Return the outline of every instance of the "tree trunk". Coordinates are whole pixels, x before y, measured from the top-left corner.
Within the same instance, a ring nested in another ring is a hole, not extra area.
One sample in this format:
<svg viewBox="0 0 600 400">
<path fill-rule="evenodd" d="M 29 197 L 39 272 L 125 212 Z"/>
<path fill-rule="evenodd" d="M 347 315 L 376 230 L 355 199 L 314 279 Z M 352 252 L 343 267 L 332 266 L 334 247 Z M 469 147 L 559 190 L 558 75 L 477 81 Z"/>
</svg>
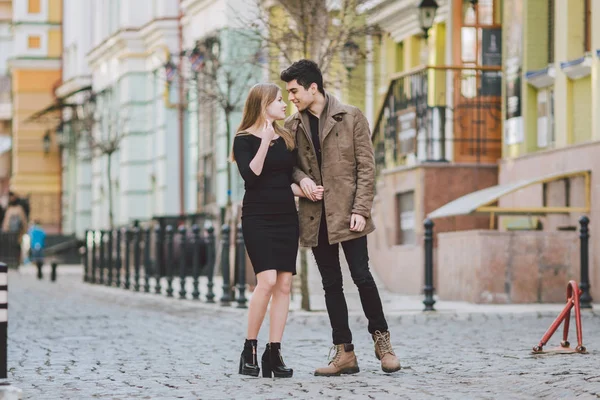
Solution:
<svg viewBox="0 0 600 400">
<path fill-rule="evenodd" d="M 111 230 L 114 229 L 113 201 L 112 184 L 111 178 L 112 176 L 112 153 L 107 153 L 107 166 L 108 188 L 108 197 L 109 219 L 109 226 Z"/>
<path fill-rule="evenodd" d="M 306 311 L 310 311 L 310 294 L 308 284 L 308 269 L 307 248 L 300 248 L 300 268 L 301 290 L 301 308 Z"/>
</svg>

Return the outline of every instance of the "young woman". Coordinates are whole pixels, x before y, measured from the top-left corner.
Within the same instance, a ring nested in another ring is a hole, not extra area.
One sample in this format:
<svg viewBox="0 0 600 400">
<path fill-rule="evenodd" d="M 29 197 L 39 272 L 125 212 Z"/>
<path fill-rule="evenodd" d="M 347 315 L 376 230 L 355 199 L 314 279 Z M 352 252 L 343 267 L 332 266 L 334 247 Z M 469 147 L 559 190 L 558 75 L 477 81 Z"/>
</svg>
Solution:
<svg viewBox="0 0 600 400">
<path fill-rule="evenodd" d="M 296 261 L 299 239 L 299 225 L 294 196 L 305 196 L 300 187 L 292 183 L 292 171 L 296 164 L 295 140 L 291 133 L 274 122 L 285 118 L 286 105 L 283 100 L 281 91 L 276 84 L 265 83 L 252 86 L 245 104 L 242 120 L 233 144 L 233 156 L 245 184 L 245 193 L 242 210 L 242 227 L 245 244 L 257 278 L 257 285 L 253 293 L 249 306 L 247 338 L 240 359 L 239 374 L 259 376 L 259 369 L 257 357 L 257 336 L 271 300 L 269 340 L 261 359 L 263 377 L 291 377 L 294 371 L 285 365 L 281 353 L 281 341 L 288 313 L 292 278 L 296 271 Z M 323 188 L 319 186 L 314 191 L 315 198 L 322 199 Z"/>
</svg>

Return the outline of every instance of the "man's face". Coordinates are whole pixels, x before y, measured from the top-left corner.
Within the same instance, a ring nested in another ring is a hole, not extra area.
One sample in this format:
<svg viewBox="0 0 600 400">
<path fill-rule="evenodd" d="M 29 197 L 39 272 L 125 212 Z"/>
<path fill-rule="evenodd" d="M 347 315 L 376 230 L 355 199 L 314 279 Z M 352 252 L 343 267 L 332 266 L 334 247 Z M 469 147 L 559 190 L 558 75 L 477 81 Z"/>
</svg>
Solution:
<svg viewBox="0 0 600 400">
<path fill-rule="evenodd" d="M 317 89 L 317 85 L 313 82 L 307 91 L 303 86 L 299 85 L 297 81 L 294 80 L 287 83 L 286 86 L 288 94 L 288 98 L 296 107 L 300 112 L 305 110 L 309 108 L 314 101 Z"/>
</svg>

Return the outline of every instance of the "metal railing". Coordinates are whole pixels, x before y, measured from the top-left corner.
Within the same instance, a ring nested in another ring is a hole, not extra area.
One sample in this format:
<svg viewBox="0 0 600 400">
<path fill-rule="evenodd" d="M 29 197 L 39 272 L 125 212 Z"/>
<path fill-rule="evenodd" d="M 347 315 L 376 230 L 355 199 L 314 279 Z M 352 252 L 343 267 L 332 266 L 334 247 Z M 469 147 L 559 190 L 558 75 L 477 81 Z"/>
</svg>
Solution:
<svg viewBox="0 0 600 400">
<path fill-rule="evenodd" d="M 373 133 L 376 160 L 379 172 L 385 169 L 427 161 L 443 161 L 485 163 L 494 163 L 501 155 L 501 72 L 499 68 L 485 67 L 472 68 L 464 67 L 422 67 L 405 73 L 399 74 L 392 79 L 378 114 Z"/>
</svg>

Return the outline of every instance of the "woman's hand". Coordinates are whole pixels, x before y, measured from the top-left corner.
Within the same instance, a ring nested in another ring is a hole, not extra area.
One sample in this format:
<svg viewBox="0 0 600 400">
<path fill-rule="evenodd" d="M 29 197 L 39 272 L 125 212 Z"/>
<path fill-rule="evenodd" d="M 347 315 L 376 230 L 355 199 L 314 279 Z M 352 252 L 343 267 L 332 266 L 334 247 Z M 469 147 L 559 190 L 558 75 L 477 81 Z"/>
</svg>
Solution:
<svg viewBox="0 0 600 400">
<path fill-rule="evenodd" d="M 324 190 L 323 186 L 316 186 L 312 193 L 313 198 L 309 198 L 310 200 L 315 201 L 319 201 L 323 199 L 324 191 Z M 307 197 L 305 193 L 300 187 L 300 186 L 294 183 L 291 186 L 293 192 L 295 196 L 300 197 Z"/>
<path fill-rule="evenodd" d="M 261 133 L 261 139 L 269 142 L 273 140 L 276 134 L 274 129 L 273 124 L 271 121 L 267 120 L 263 129 Z"/>
</svg>

